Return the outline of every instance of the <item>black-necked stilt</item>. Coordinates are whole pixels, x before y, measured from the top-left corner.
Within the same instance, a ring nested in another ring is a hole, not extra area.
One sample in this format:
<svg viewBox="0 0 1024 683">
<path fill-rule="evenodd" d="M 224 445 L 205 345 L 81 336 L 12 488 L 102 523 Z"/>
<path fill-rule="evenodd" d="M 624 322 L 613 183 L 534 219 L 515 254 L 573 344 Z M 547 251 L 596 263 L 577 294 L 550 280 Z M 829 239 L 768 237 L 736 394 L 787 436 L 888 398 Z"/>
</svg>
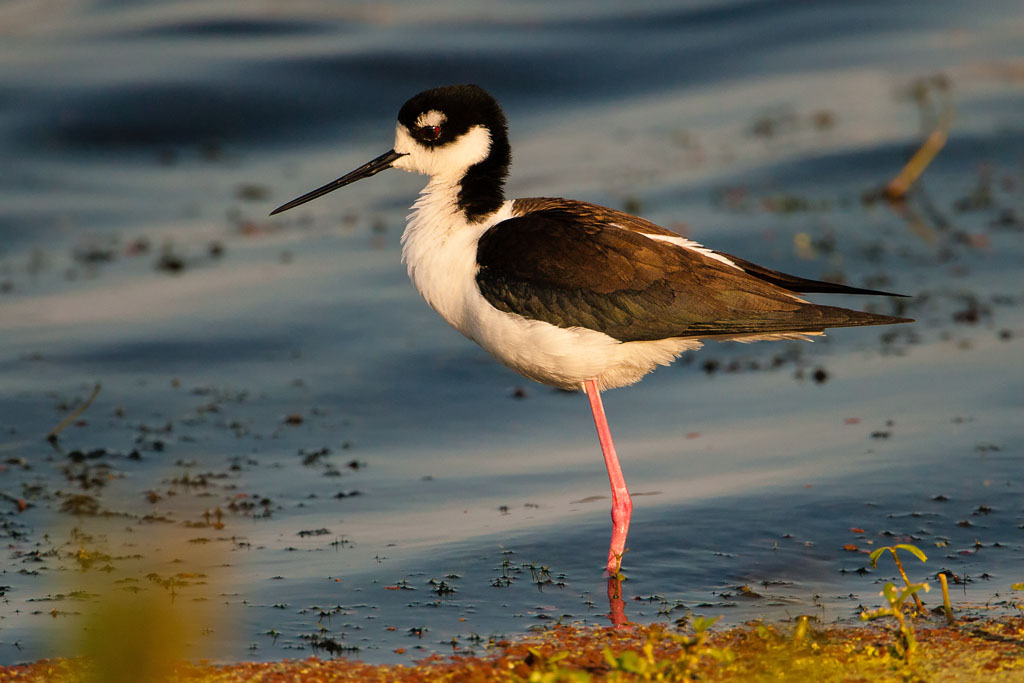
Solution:
<svg viewBox="0 0 1024 683">
<path fill-rule="evenodd" d="M 414 205 L 403 235 L 403 255 L 411 280 L 430 306 L 454 328 L 489 351 L 501 363 L 538 382 L 565 389 L 582 389 L 588 396 L 611 484 L 613 532 L 607 563 L 609 573 L 617 573 L 633 508 L 609 431 L 599 391 L 634 383 L 659 365 L 668 365 L 684 351 L 700 348 L 702 339 L 747 341 L 801 338 L 822 334 L 826 328 L 912 322 L 902 318 L 809 303 L 794 293 L 889 294 L 791 276 L 705 247 L 636 216 L 588 203 L 556 198 L 505 199 L 503 189 L 511 158 L 505 116 L 495 99 L 474 84 L 428 89 L 404 103 L 398 115 L 394 148 L 348 174 L 272 211 L 275 215 L 391 167 L 431 176 Z"/>
</svg>

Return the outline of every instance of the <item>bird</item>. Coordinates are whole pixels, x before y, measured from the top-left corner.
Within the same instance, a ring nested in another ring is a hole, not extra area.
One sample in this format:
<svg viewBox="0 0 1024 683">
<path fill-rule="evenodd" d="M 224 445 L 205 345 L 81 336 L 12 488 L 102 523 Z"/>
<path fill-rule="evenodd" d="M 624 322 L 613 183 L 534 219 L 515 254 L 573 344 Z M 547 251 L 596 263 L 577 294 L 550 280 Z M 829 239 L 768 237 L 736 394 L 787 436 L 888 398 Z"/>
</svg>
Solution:
<svg viewBox="0 0 1024 683">
<path fill-rule="evenodd" d="M 914 322 L 905 318 L 812 303 L 798 295 L 812 293 L 902 296 L 789 275 L 707 247 L 635 215 L 583 201 L 545 197 L 506 199 L 504 188 L 512 159 L 506 116 L 495 98 L 478 85 L 463 84 L 426 89 L 404 103 L 398 113 L 393 148 L 341 177 L 276 208 L 271 217 L 392 167 L 430 177 L 411 209 L 401 240 L 403 259 L 411 281 L 430 307 L 461 334 L 480 345 L 502 364 L 539 383 L 587 395 L 612 490 L 612 533 L 605 569 L 610 577 L 619 575 L 633 506 L 602 405 L 601 392 L 635 383 L 657 367 L 669 365 L 685 351 L 699 349 L 705 340 L 750 341 L 812 338 L 830 328 Z"/>
</svg>

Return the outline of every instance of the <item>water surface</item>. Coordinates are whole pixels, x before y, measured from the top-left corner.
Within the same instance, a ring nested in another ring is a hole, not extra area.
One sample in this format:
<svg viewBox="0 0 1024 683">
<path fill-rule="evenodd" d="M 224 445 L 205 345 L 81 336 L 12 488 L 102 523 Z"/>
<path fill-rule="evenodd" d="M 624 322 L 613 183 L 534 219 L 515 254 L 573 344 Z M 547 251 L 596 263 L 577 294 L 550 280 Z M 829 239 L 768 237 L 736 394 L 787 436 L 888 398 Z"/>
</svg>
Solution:
<svg viewBox="0 0 1024 683">
<path fill-rule="evenodd" d="M 914 326 L 839 330 L 814 343 L 711 344 L 604 400 L 635 503 L 623 588 L 628 619 L 674 621 L 689 613 L 783 620 L 802 614 L 852 623 L 895 572 L 890 564 L 871 571 L 866 553 L 882 545 L 911 541 L 929 554 L 928 564 L 907 563 L 915 581 L 955 573 L 954 599 L 966 610 L 1019 601 L 1009 585 L 1022 580 L 1021 377 L 1024 149 L 1021 44 L 1024 22 L 1016 2 L 859 3 L 841 6 L 782 2 L 500 4 L 466 10 L 463 3 L 234 3 L 202 2 L 11 4 L 0 10 L 0 155 L 0 518 L 6 553 L 0 569 L 0 664 L 69 654 L 103 588 L 206 608 L 189 633 L 200 654 L 222 661 L 347 654 L 378 662 L 483 647 L 489 639 L 567 620 L 606 625 L 610 608 L 601 571 L 609 532 L 607 481 L 585 400 L 523 381 L 445 325 L 416 295 L 400 262 L 399 234 L 422 179 L 393 171 L 271 220 L 269 210 L 389 149 L 396 109 L 418 90 L 444 83 L 478 82 L 498 97 L 509 115 L 515 156 L 511 196 L 563 195 L 631 210 L 708 245 L 784 271 L 910 294 L 911 300 L 844 299 L 833 303 L 916 317 Z M 918 146 L 947 100 L 956 110 L 949 142 L 904 206 L 869 199 Z M 50 447 L 45 437 L 98 384 L 97 399 Z"/>
</svg>

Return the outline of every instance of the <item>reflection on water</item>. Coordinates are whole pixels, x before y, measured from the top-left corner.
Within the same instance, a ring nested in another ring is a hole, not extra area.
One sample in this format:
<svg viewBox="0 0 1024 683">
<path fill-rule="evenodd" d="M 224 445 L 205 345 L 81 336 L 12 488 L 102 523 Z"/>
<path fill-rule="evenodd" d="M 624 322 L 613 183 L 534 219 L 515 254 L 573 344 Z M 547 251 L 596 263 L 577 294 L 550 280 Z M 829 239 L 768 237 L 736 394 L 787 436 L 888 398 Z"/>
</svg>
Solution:
<svg viewBox="0 0 1024 683">
<path fill-rule="evenodd" d="M 854 620 L 862 607 L 875 607 L 891 569 L 869 570 L 868 552 L 905 541 L 925 549 L 929 563 L 907 562 L 912 581 L 952 572 L 954 606 L 1010 604 L 1020 558 L 1020 265 L 1024 183 L 1019 47 L 1024 26 L 1017 2 L 988 2 L 983 11 L 954 2 L 843 5 L 824 12 L 798 3 L 720 1 L 686 4 L 510 4 L 469 10 L 461 3 L 233 7 L 223 3 L 63 3 L 42 13 L 23 3 L 0 8 L 0 144 L 6 172 L 0 178 L 0 532 L 8 549 L 0 576 L 0 663 L 74 653 L 68 643 L 98 632 L 90 613 L 122 594 L 146 623 L 166 623 L 182 608 L 181 651 L 172 633 L 149 632 L 172 652 L 228 660 L 347 655 L 378 661 L 481 648 L 491 638 L 567 620 L 601 624 L 724 615 L 726 624 L 753 618 Z M 780 270 L 913 294 L 911 301 L 839 302 L 919 319 L 904 330 L 839 330 L 812 344 L 709 345 L 632 388 L 604 396 L 628 483 L 637 494 L 622 585 L 601 575 L 607 539 L 608 486 L 584 398 L 525 383 L 452 331 L 418 299 L 399 262 L 398 234 L 423 179 L 394 172 L 270 222 L 270 208 L 390 145 L 396 108 L 423 87 L 468 80 L 495 92 L 509 114 L 515 159 L 509 192 L 517 196 L 564 195 L 632 210 L 709 245 Z M 876 199 L 929 129 L 935 106 L 914 87 L 940 73 L 948 82 L 956 116 L 947 144 L 903 205 Z M 97 381 L 103 390 L 50 447 L 43 437 L 87 398 Z"/>
</svg>

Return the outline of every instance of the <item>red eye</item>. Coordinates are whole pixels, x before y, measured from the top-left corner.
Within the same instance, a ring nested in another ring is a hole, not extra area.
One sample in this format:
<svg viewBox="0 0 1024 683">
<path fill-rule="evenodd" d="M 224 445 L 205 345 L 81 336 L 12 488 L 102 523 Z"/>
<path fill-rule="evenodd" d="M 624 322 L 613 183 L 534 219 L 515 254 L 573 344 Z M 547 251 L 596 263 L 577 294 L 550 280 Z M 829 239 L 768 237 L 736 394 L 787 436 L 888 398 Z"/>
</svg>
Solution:
<svg viewBox="0 0 1024 683">
<path fill-rule="evenodd" d="M 439 138 L 441 131 L 440 126 L 421 126 L 418 131 L 420 137 L 427 140 L 435 140 Z"/>
</svg>

